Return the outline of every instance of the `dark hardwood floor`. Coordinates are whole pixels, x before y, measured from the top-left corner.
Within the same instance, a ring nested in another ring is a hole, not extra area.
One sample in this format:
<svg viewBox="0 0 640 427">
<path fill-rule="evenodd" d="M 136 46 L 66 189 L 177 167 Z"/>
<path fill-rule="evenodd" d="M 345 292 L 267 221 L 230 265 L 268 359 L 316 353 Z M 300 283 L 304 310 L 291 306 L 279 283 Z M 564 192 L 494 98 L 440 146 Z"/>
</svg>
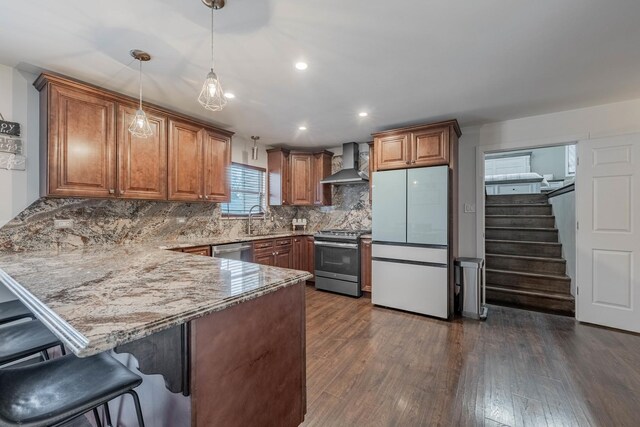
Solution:
<svg viewBox="0 0 640 427">
<path fill-rule="evenodd" d="M 449 322 L 372 306 L 368 298 L 353 299 L 307 288 L 307 373 L 308 411 L 304 426 L 500 426 L 640 426 L 640 336 L 580 324 L 572 318 L 491 305 L 487 322 L 459 319 Z"/>
</svg>

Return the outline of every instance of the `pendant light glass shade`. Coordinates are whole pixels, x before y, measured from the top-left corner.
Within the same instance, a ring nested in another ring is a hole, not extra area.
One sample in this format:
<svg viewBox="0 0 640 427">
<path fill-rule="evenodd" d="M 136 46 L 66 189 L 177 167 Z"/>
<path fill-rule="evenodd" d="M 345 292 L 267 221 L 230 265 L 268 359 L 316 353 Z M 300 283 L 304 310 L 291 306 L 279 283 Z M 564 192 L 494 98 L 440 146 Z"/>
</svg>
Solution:
<svg viewBox="0 0 640 427">
<path fill-rule="evenodd" d="M 206 78 L 199 96 L 198 99 L 199 103 L 205 108 L 212 111 L 219 111 L 223 109 L 227 102 L 227 101 L 221 86 L 220 81 L 215 72 L 211 69 Z"/>
<path fill-rule="evenodd" d="M 131 51 L 131 55 L 139 61 L 139 106 L 131 123 L 128 129 L 133 136 L 141 138 L 147 138 L 153 135 L 153 131 L 146 115 L 142 108 L 142 61 L 146 61 L 150 60 L 150 56 L 146 53 L 138 50 Z"/>
<path fill-rule="evenodd" d="M 203 0 L 206 5 L 211 8 L 211 67 L 210 71 L 207 75 L 198 99 L 199 103 L 206 109 L 213 111 L 219 111 L 223 109 L 227 102 L 219 79 L 216 73 L 213 71 L 214 65 L 213 24 L 213 12 L 215 8 L 220 8 L 224 6 L 224 2 L 217 4 L 212 1 L 210 4 Z"/>
<path fill-rule="evenodd" d="M 258 160 L 258 150 L 257 141 L 261 138 L 258 136 L 251 136 L 252 141 L 253 139 L 254 144 L 252 148 L 252 160 Z"/>
<path fill-rule="evenodd" d="M 131 123 L 128 129 L 130 133 L 134 136 L 142 138 L 147 138 L 153 135 L 153 131 L 151 127 L 147 117 L 145 113 L 142 109 L 138 109 L 135 114 L 134 118 Z"/>
</svg>

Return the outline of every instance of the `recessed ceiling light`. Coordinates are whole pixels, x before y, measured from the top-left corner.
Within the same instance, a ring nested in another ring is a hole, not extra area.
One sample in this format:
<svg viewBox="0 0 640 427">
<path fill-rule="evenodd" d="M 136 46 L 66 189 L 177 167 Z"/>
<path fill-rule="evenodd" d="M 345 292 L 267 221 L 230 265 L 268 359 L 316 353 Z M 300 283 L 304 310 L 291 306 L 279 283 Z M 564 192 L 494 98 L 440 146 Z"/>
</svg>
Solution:
<svg viewBox="0 0 640 427">
<path fill-rule="evenodd" d="M 225 91 L 224 96 L 229 99 L 233 99 L 235 98 L 235 94 L 234 94 L 230 92 L 226 92 Z"/>
<path fill-rule="evenodd" d="M 367 117 L 368 115 L 368 113 L 366 112 L 361 112 L 357 115 L 359 115 L 359 117 Z"/>
<path fill-rule="evenodd" d="M 302 71 L 307 69 L 308 68 L 308 64 L 305 62 L 298 62 L 295 64 L 295 68 Z"/>
<path fill-rule="evenodd" d="M 305 126 L 299 126 L 298 129 L 302 131 L 308 130 L 307 129 L 307 127 Z"/>
</svg>

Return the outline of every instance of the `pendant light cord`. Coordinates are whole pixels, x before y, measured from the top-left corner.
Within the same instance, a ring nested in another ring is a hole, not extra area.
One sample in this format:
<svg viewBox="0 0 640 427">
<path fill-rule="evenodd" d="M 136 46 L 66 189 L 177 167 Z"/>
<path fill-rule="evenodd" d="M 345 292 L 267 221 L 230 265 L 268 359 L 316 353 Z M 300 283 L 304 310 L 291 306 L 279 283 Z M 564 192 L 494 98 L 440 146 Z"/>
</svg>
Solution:
<svg viewBox="0 0 640 427">
<path fill-rule="evenodd" d="M 142 110 L 142 62 L 143 61 L 139 60 L 139 109 Z"/>
<path fill-rule="evenodd" d="M 213 36 L 214 28 L 214 10 L 213 3 L 212 1 L 211 8 L 211 71 L 213 71 L 214 65 L 214 34 Z"/>
</svg>

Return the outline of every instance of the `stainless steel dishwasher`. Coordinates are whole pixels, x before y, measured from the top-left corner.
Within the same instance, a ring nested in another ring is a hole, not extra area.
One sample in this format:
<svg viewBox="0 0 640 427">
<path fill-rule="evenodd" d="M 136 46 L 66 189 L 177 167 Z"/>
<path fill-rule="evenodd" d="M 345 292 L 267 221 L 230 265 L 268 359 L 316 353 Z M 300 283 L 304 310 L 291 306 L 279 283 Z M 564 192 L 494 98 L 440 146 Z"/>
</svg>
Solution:
<svg viewBox="0 0 640 427">
<path fill-rule="evenodd" d="M 233 244 L 228 244 L 212 246 L 212 256 L 214 257 L 252 262 L 253 261 L 252 246 L 250 243 L 231 243 Z"/>
</svg>

